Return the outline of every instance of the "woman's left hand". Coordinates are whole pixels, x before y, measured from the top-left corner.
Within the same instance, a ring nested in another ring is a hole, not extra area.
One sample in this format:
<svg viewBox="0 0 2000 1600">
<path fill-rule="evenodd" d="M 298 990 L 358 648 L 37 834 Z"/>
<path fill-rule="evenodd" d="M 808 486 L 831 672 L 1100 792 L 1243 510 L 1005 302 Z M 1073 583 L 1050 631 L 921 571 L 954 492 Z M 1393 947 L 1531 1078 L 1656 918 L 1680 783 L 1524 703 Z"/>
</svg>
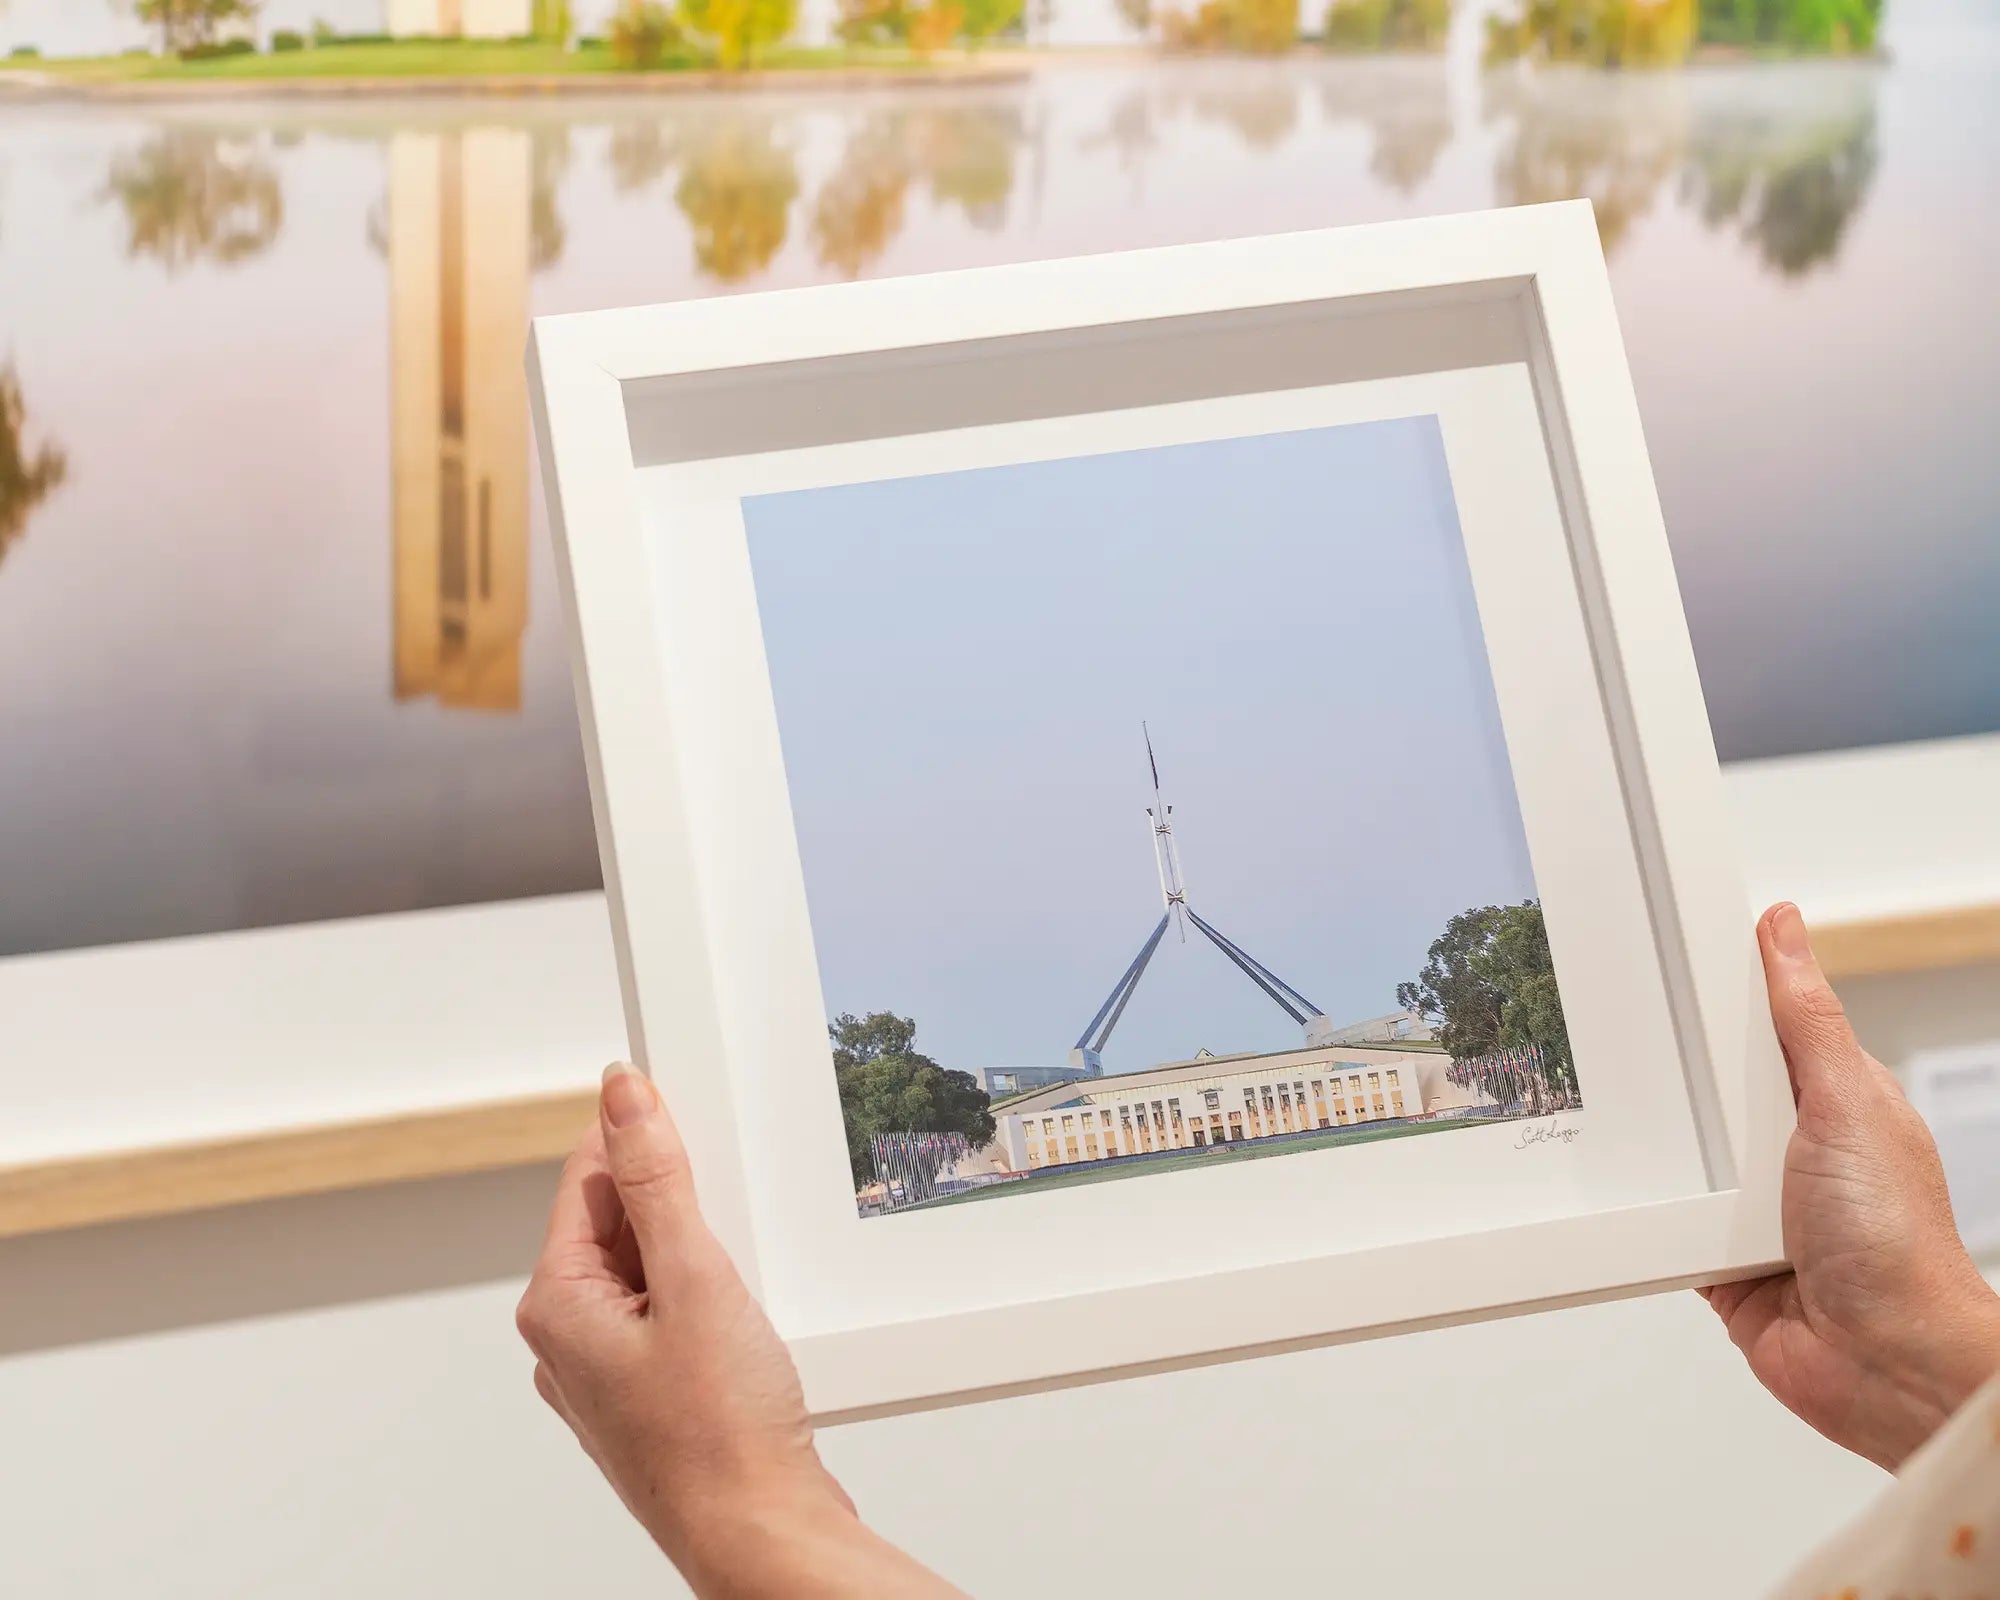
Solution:
<svg viewBox="0 0 2000 1600">
<path fill-rule="evenodd" d="M 938 1596 L 958 1593 L 868 1531 L 817 1455 L 799 1381 L 787 1350 L 699 1212 L 684 1147 L 654 1085 L 634 1069 L 620 1065 L 605 1072 L 599 1119 L 564 1168 L 542 1253 L 517 1312 L 517 1326 L 536 1357 L 535 1385 L 699 1596 Z"/>
</svg>

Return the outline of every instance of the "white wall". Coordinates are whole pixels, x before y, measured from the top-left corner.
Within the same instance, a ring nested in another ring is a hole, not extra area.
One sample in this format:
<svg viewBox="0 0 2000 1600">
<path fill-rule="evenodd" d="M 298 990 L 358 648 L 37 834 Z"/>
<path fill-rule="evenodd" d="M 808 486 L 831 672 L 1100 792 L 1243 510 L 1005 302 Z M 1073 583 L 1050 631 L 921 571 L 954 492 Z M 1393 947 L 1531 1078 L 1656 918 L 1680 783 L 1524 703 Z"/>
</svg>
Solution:
<svg viewBox="0 0 2000 1600">
<path fill-rule="evenodd" d="M 0 1596 L 166 1600 L 404 1600 L 672 1594 L 679 1588 L 533 1394 L 510 1315 L 553 1173 L 541 1168 L 0 1243 Z M 853 1427 L 826 1436 L 825 1454 L 876 1522 L 984 1600 L 1016 1595 L 1582 1597 L 1753 1596 L 1881 1482 L 1879 1473 L 1822 1443 L 1760 1395 L 1696 1297 L 1676 1295 Z M 1855 1019 L 1880 1053 L 2000 1036 L 2000 975 L 1987 970 L 1849 985 Z"/>
</svg>

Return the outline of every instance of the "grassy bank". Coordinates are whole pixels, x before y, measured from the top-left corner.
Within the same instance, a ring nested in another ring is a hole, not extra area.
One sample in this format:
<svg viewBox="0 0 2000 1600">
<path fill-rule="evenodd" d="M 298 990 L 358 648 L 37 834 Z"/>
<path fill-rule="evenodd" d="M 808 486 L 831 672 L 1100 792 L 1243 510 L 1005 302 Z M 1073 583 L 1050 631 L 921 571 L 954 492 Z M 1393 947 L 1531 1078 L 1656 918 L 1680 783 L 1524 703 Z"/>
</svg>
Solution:
<svg viewBox="0 0 2000 1600">
<path fill-rule="evenodd" d="M 28 73 L 78 87 L 181 83 L 297 82 L 310 80 L 644 78 L 618 64 L 608 46 L 589 42 L 572 49 L 541 41 L 403 40 L 391 42 L 333 43 L 300 50 L 235 54 L 196 60 L 142 53 L 90 58 L 0 58 L 0 73 Z M 946 69 L 967 59 L 954 53 L 924 56 L 903 50 L 784 47 L 774 48 L 758 62 L 762 70 L 863 70 Z M 705 70 L 712 64 L 690 53 L 662 58 L 657 72 Z M 983 62 L 1001 52 L 986 51 L 978 58 Z"/>
</svg>

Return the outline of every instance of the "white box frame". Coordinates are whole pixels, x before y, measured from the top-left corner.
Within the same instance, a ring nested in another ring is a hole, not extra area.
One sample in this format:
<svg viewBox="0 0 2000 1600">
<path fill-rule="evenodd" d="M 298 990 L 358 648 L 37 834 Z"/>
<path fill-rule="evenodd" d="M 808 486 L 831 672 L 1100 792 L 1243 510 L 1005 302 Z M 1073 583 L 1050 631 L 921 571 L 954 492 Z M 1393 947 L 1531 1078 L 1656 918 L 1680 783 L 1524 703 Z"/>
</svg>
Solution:
<svg viewBox="0 0 2000 1600">
<path fill-rule="evenodd" d="M 1782 1262 L 1777 1191 L 1792 1105 L 1762 989 L 1747 900 L 1594 221 L 1588 202 L 538 320 L 530 342 L 531 394 L 576 661 L 580 706 L 633 1057 L 663 1081 L 694 1156 L 704 1211 L 754 1289 L 769 1301 L 731 1064 L 739 1048 L 717 994 L 727 980 L 707 920 L 695 839 L 700 817 L 740 804 L 790 817 L 757 777 L 677 758 L 640 475 L 653 462 L 728 456 L 735 404 L 780 368 L 795 397 L 817 361 L 845 382 L 861 358 L 1029 349 L 1020 341 L 1283 309 L 1367 319 L 1411 313 L 1450 324 L 1452 306 L 1501 304 L 1518 317 L 1575 582 L 1565 601 L 1583 616 L 1643 887 L 1656 975 L 1670 993 L 1689 1102 L 1710 1175 L 1706 1188 L 1661 1201 L 1368 1249 L 824 1331 L 781 1327 L 799 1364 L 811 1410 L 822 1423 L 1768 1271 Z M 916 402 L 887 378 L 866 421 L 845 401 L 835 433 L 848 441 L 941 428 L 938 368 Z"/>
</svg>

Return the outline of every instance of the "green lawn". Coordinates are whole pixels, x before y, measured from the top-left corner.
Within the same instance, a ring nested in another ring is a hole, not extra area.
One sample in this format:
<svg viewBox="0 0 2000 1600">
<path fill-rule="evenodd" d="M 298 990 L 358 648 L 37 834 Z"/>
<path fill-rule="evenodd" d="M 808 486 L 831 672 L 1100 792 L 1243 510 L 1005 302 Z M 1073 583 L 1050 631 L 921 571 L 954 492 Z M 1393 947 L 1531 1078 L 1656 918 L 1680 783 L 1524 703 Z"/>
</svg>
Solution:
<svg viewBox="0 0 2000 1600">
<path fill-rule="evenodd" d="M 1173 1155 L 1126 1161 L 1115 1164 L 1083 1163 L 1058 1169 L 1045 1175 L 996 1184 L 905 1208 L 912 1211 L 1129 1178 L 1198 1166 L 1269 1158 L 1313 1150 L 1442 1132 L 1451 1129 L 1490 1125 L 1502 1118 L 1465 1118 L 1446 1122 L 1408 1123 L 1387 1127 L 1336 1128 L 1312 1135 L 1256 1140 L 1184 1151 Z"/>
<path fill-rule="evenodd" d="M 609 49 L 600 43 L 568 50 L 556 44 L 534 41 L 408 40 L 382 43 L 333 44 L 287 52 L 240 54 L 193 61 L 145 53 L 91 58 L 0 58 L 0 69 L 39 73 L 81 84 L 112 84 L 148 81 L 282 80 L 322 78 L 463 77 L 531 77 L 621 73 Z M 914 68 L 938 63 L 903 51 L 785 47 L 774 49 L 759 65 L 767 69 Z M 662 60 L 660 70 L 696 70 L 708 64 L 691 54 Z"/>
</svg>

